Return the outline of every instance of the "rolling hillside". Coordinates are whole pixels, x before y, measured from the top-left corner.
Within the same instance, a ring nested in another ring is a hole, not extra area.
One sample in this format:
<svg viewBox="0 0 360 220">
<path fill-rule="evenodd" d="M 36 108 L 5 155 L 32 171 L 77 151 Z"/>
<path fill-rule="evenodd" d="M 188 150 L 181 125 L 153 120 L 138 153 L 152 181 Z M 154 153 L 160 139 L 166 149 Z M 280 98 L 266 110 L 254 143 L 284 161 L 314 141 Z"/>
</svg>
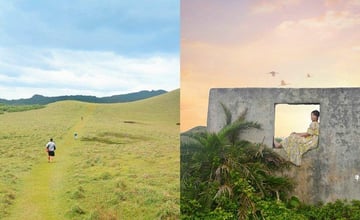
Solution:
<svg viewBox="0 0 360 220">
<path fill-rule="evenodd" d="M 0 116 L 0 219 L 179 219 L 179 136 L 179 89 L 171 92 L 151 98 L 130 103 L 110 104 L 95 104 L 73 101 L 65 101 L 49 104 L 45 108 L 23 112 L 7 113 Z M 57 145 L 55 163 L 48 163 L 44 147 L 50 137 L 53 137 Z M 76 131 L 78 138 L 73 138 Z"/>
<path fill-rule="evenodd" d="M 26 99 L 20 99 L 12 100 L 0 99 L 0 103 L 11 105 L 43 105 L 55 102 L 62 101 L 79 101 L 93 103 L 121 103 L 141 100 L 160 95 L 167 92 L 164 90 L 155 90 L 149 91 L 145 90 L 142 91 L 131 93 L 121 95 L 117 95 L 106 97 L 101 97 L 101 98 L 93 96 L 78 95 L 62 96 L 52 97 L 48 97 L 40 95 L 35 95 L 30 98 Z"/>
</svg>

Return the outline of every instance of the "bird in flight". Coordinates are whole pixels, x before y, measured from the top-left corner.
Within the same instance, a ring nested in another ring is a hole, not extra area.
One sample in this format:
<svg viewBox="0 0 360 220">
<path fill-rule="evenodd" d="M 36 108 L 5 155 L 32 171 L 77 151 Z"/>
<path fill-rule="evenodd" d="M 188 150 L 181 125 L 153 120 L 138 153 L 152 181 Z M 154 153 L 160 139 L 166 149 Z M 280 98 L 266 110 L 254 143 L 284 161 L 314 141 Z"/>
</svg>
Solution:
<svg viewBox="0 0 360 220">
<path fill-rule="evenodd" d="M 309 78 L 312 76 L 308 73 L 307 76 Z"/>
<path fill-rule="evenodd" d="M 271 74 L 274 78 L 276 74 L 280 74 L 278 72 L 272 71 L 267 73 L 267 74 Z"/>
<path fill-rule="evenodd" d="M 287 83 L 283 80 L 281 80 L 280 86 L 284 86 L 289 85 L 291 84 Z"/>
</svg>

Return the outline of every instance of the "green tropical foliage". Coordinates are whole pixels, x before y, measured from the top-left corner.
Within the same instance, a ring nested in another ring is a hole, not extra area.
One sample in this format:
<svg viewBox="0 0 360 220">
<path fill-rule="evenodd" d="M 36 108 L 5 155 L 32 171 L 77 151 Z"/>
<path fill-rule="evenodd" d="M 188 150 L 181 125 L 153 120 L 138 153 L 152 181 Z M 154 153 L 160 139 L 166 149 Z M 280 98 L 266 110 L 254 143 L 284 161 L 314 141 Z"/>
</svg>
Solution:
<svg viewBox="0 0 360 220">
<path fill-rule="evenodd" d="M 43 108 L 46 106 L 40 105 L 9 105 L 1 104 L 0 102 L 0 114 L 2 114 L 6 112 L 18 112 L 31 110 Z"/>
<path fill-rule="evenodd" d="M 239 139 L 239 135 L 243 132 L 249 129 L 261 129 L 260 125 L 254 122 L 249 122 L 245 120 L 246 111 L 241 114 L 237 119 L 233 120 L 231 113 L 222 103 L 226 119 L 226 125 L 217 133 L 210 133 L 205 131 L 194 133 L 186 133 L 181 135 L 181 213 L 183 219 L 262 219 L 266 214 L 263 210 L 267 203 L 273 204 L 277 202 L 282 204 L 281 200 L 286 200 L 288 193 L 293 189 L 293 183 L 289 178 L 276 176 L 275 172 L 288 166 L 288 163 L 270 149 L 266 148 L 263 144 L 255 143 Z"/>
<path fill-rule="evenodd" d="M 274 220 L 327 220 L 331 219 L 348 220 L 360 219 L 360 201 L 355 200 L 350 202 L 343 200 L 338 200 L 332 203 L 311 205 L 302 203 L 297 197 L 290 197 L 291 191 L 296 183 L 287 177 L 275 175 L 283 169 L 287 169 L 290 165 L 274 152 L 260 143 L 252 143 L 238 138 L 241 133 L 249 129 L 261 129 L 259 124 L 245 121 L 246 110 L 234 121 L 231 112 L 222 104 L 226 121 L 225 125 L 218 133 L 210 133 L 201 127 L 192 130 L 181 135 L 181 219 L 244 219 L 255 220 L 259 219 Z"/>
<path fill-rule="evenodd" d="M 360 201 L 356 200 L 349 202 L 345 200 L 338 200 L 331 203 L 324 204 L 310 205 L 302 204 L 296 211 L 306 217 L 306 219 L 315 220 L 340 219 L 343 220 L 356 220 L 360 219 Z"/>
</svg>

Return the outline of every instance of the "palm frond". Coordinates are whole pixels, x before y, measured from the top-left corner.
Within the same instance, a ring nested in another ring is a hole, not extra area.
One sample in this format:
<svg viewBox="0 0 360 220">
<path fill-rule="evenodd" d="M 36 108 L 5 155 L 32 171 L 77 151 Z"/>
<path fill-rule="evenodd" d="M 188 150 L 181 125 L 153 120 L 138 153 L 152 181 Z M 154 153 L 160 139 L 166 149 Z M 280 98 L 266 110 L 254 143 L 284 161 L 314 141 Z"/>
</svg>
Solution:
<svg viewBox="0 0 360 220">
<path fill-rule="evenodd" d="M 222 103 L 220 101 L 220 105 L 221 105 L 223 110 L 225 114 L 226 124 L 227 125 L 231 124 L 232 120 L 232 114 L 230 110 Z"/>
<path fill-rule="evenodd" d="M 266 189 L 263 184 L 264 176 L 265 175 L 269 172 L 265 167 L 258 163 L 246 163 L 244 164 L 240 164 L 241 170 L 243 173 L 245 178 L 248 179 L 260 194 L 261 198 L 262 197 L 266 195 Z"/>
<path fill-rule="evenodd" d="M 253 217 L 257 217 L 255 216 L 256 208 L 255 203 L 253 202 L 251 198 L 250 198 L 244 193 L 242 193 L 239 199 L 240 203 L 237 211 L 238 219 L 248 219 L 248 216 L 249 212 L 252 213 Z"/>
<path fill-rule="evenodd" d="M 230 167 L 225 164 L 220 165 L 216 170 L 215 173 L 215 180 L 219 182 L 221 184 L 222 182 L 227 176 L 230 172 Z"/>
<path fill-rule="evenodd" d="M 233 191 L 231 186 L 224 184 L 225 185 L 221 185 L 218 190 L 213 199 L 216 200 L 214 199 L 218 198 L 222 196 L 226 196 L 231 197 L 233 196 Z"/>
<path fill-rule="evenodd" d="M 237 121 L 245 121 L 245 117 L 247 113 L 247 109 L 248 110 L 246 107 L 242 113 L 241 113 L 237 119 Z"/>
<path fill-rule="evenodd" d="M 266 187 L 268 192 L 269 191 L 275 193 L 277 201 L 278 200 L 280 200 L 279 193 L 281 192 L 286 194 L 292 190 L 293 190 L 294 184 L 292 180 L 286 177 L 273 176 L 269 175 L 264 181 Z"/>
<path fill-rule="evenodd" d="M 237 121 L 234 122 L 226 126 L 219 132 L 219 136 L 228 138 L 228 139 L 231 143 L 235 143 L 238 139 L 239 135 L 246 130 L 253 128 L 259 129 L 261 128 L 260 124 L 259 124 L 255 122 Z"/>
<path fill-rule="evenodd" d="M 291 180 L 289 178 L 276 176 L 268 176 L 266 180 L 265 181 L 271 189 L 281 189 L 285 191 L 287 190 L 291 190 L 293 186 L 293 184 Z"/>
</svg>

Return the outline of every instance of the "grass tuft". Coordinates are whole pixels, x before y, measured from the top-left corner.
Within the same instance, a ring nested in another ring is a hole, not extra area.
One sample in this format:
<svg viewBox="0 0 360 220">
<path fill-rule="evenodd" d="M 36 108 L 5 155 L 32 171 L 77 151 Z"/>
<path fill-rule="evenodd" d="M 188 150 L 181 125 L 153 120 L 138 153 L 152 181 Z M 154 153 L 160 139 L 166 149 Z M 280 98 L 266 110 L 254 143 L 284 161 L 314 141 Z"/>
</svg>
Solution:
<svg viewBox="0 0 360 220">
<path fill-rule="evenodd" d="M 124 142 L 119 142 L 110 140 L 106 138 L 98 137 L 83 137 L 82 136 L 81 141 L 96 142 L 107 144 L 124 144 Z"/>
<path fill-rule="evenodd" d="M 83 192 L 78 190 L 74 192 L 73 191 L 71 198 L 76 200 L 85 198 L 85 196 Z"/>
<path fill-rule="evenodd" d="M 77 204 L 73 206 L 72 206 L 69 212 L 69 215 L 74 217 L 78 215 L 83 215 L 87 212 Z"/>
</svg>

